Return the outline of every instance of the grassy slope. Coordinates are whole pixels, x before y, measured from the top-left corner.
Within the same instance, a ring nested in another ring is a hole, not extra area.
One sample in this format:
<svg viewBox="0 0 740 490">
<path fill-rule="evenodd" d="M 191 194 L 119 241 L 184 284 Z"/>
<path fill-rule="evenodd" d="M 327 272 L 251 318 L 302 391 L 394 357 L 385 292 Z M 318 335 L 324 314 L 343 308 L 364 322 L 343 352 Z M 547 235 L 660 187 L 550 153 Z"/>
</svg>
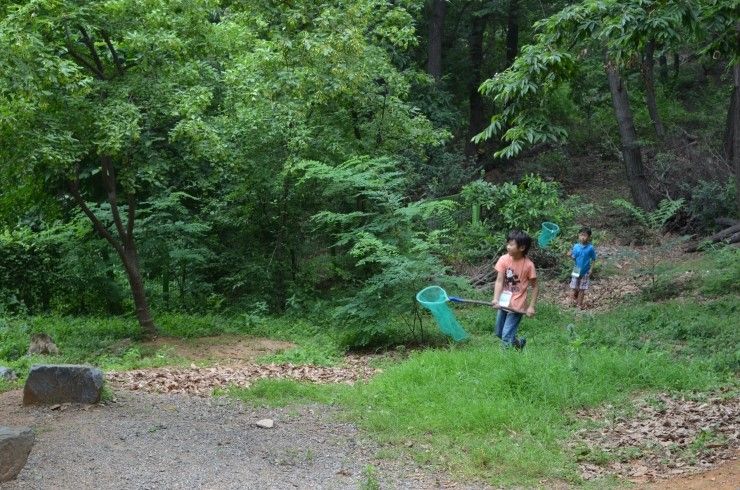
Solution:
<svg viewBox="0 0 740 490">
<path fill-rule="evenodd" d="M 497 485 L 534 485 L 543 480 L 563 480 L 578 482 L 575 458 L 564 442 L 581 423 L 575 416 L 578 409 L 602 404 L 629 405 L 629 395 L 644 391 L 709 391 L 721 385 L 737 383 L 740 336 L 735 321 L 740 305 L 735 287 L 740 258 L 738 252 L 713 253 L 664 270 L 658 284 L 673 284 L 689 270 L 695 279 L 688 285 L 681 282 L 681 296 L 653 304 L 636 297 L 619 309 L 598 315 L 580 315 L 543 304 L 536 318 L 524 320 L 523 329 L 529 340 L 526 352 L 503 351 L 489 333 L 493 314 L 484 308 L 470 308 L 458 312 L 463 324 L 477 336 L 467 345 L 414 352 L 406 362 L 391 366 L 368 384 L 349 389 L 330 387 L 296 387 L 287 382 L 265 381 L 252 390 L 234 390 L 230 394 L 254 403 L 283 404 L 299 401 L 337 402 L 347 407 L 355 421 L 388 445 L 391 456 L 405 450 L 420 461 L 440 464 L 462 476 L 482 478 Z"/>
</svg>

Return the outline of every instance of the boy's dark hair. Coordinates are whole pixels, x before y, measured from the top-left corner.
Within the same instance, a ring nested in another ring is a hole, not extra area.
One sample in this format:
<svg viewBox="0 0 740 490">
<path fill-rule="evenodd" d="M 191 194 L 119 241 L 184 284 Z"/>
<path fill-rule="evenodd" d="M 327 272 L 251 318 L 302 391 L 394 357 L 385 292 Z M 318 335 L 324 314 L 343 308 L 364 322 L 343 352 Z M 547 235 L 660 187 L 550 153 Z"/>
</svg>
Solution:
<svg viewBox="0 0 740 490">
<path fill-rule="evenodd" d="M 513 230 L 509 232 L 507 238 L 507 242 L 514 240 L 518 248 L 524 248 L 523 253 L 526 256 L 532 244 L 532 238 L 526 233 L 520 230 Z"/>
<path fill-rule="evenodd" d="M 592 231 L 590 227 L 583 226 L 579 231 L 579 234 L 584 233 L 590 238 L 592 234 Z"/>
</svg>

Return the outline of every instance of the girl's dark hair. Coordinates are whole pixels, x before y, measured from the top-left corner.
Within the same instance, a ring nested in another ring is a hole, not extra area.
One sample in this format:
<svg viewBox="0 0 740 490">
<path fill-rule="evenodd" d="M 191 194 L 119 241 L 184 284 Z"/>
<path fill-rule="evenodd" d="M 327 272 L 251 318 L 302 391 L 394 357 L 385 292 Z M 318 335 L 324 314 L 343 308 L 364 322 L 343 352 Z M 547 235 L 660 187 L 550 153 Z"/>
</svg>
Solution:
<svg viewBox="0 0 740 490">
<path fill-rule="evenodd" d="M 531 237 L 526 233 L 522 231 L 518 230 L 513 230 L 509 232 L 507 238 L 507 242 L 514 240 L 518 248 L 524 248 L 523 253 L 525 256 L 531 247 L 532 241 Z"/>
<path fill-rule="evenodd" d="M 592 231 L 590 227 L 583 227 L 579 230 L 579 234 L 583 233 L 587 234 L 588 237 L 591 237 L 592 233 Z"/>
</svg>

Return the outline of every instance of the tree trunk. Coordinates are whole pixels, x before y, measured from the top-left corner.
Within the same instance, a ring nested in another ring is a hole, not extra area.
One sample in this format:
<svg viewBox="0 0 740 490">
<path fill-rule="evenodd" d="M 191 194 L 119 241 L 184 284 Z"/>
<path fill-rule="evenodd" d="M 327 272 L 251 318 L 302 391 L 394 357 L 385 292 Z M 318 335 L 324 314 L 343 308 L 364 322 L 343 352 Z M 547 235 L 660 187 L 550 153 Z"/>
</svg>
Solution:
<svg viewBox="0 0 740 490">
<path fill-rule="evenodd" d="M 634 202 L 641 208 L 649 211 L 655 209 L 655 202 L 650 192 L 642 160 L 640 147 L 635 128 L 626 88 L 617 68 L 608 58 L 605 65 L 616 118 L 618 123 L 624 164 L 627 179 Z"/>
<path fill-rule="evenodd" d="M 728 161 L 734 170 L 736 187 L 736 209 L 739 217 L 740 215 L 740 63 L 736 63 L 733 68 L 733 89 L 731 94 L 729 107 L 727 116 L 724 143 L 724 150 Z M 740 20 L 736 24 L 736 36 L 738 49 L 740 49 Z"/>
<path fill-rule="evenodd" d="M 654 41 L 650 40 L 646 45 L 642 67 L 642 73 L 644 82 L 646 102 L 649 114 L 654 126 L 658 138 L 662 140 L 665 135 L 664 127 L 658 111 L 655 92 L 654 69 L 654 50 L 655 46 Z"/>
<path fill-rule="evenodd" d="M 507 22 L 506 45 L 506 63 L 507 67 L 511 65 L 518 54 L 519 39 L 519 0 L 510 0 L 509 5 Z"/>
<path fill-rule="evenodd" d="M 484 34 L 487 20 L 487 16 L 473 16 L 470 38 L 469 56 L 471 65 L 471 70 L 469 90 L 469 118 L 468 139 L 466 143 L 465 153 L 469 156 L 475 156 L 477 152 L 477 145 L 472 142 L 472 138 L 485 128 L 485 109 L 483 97 L 478 90 L 482 82 L 481 75 L 483 59 L 483 48 Z"/>
<path fill-rule="evenodd" d="M 133 237 L 130 237 L 130 242 L 125 247 L 121 256 L 127 275 L 134 302 L 136 315 L 138 321 L 144 331 L 146 337 L 152 338 L 157 336 L 157 330 L 150 313 L 150 309 L 145 292 L 143 279 L 141 275 L 137 251 L 133 241 Z"/>
<path fill-rule="evenodd" d="M 119 256 L 124 266 L 132 293 L 137 318 L 145 336 L 151 338 L 156 337 L 158 333 L 152 318 L 146 296 L 133 234 L 136 202 L 133 195 L 128 194 L 128 214 L 125 226 L 121 218 L 116 187 L 116 179 L 113 165 L 110 157 L 101 156 L 101 178 L 107 193 L 113 224 L 116 230 L 117 238 L 111 233 L 90 208 L 82 196 L 79 187 L 79 175 L 75 177 L 74 181 L 70 182 L 70 191 L 74 199 L 83 212 L 91 221 L 97 232 L 110 243 Z"/>
<path fill-rule="evenodd" d="M 427 72 L 438 82 L 442 76 L 442 46 L 444 27 L 444 23 L 447 7 L 447 0 L 432 0 L 430 20 L 429 19 L 428 53 Z"/>
<path fill-rule="evenodd" d="M 171 268 L 170 261 L 168 256 L 164 265 L 162 276 L 162 292 L 165 311 L 169 311 L 171 304 L 171 294 L 170 290 L 171 274 Z"/>
<path fill-rule="evenodd" d="M 733 75 L 734 83 L 726 121 L 724 148 L 727 159 L 734 170 L 736 187 L 736 206 L 738 215 L 740 215 L 740 64 L 735 64 L 733 68 Z"/>
<path fill-rule="evenodd" d="M 667 84 L 668 80 L 668 71 L 667 58 L 664 53 L 659 56 L 659 74 L 660 80 L 663 85 Z"/>
<path fill-rule="evenodd" d="M 673 54 L 673 68 L 674 72 L 673 75 L 674 79 L 677 79 L 679 75 L 680 69 L 680 59 L 679 52 L 678 54 L 677 52 Z"/>
</svg>

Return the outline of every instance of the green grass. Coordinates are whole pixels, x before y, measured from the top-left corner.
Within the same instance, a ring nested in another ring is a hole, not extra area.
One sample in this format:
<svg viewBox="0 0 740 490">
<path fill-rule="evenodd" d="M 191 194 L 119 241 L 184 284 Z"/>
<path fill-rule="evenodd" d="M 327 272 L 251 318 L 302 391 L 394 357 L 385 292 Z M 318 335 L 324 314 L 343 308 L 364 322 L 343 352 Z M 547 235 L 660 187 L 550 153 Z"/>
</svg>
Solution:
<svg viewBox="0 0 740 490">
<path fill-rule="evenodd" d="M 82 363 L 91 364 L 107 370 L 125 370 L 176 365 L 189 365 L 192 361 L 176 355 L 173 349 L 155 348 L 141 343 L 141 331 L 134 319 L 118 317 L 82 317 L 36 316 L 32 317 L 0 318 L 0 365 L 12 367 L 22 379 L 34 363 Z M 211 315 L 202 316 L 178 314 L 164 314 L 155 316 L 161 335 L 183 338 L 191 338 L 224 334 L 239 334 L 249 336 L 262 336 L 296 343 L 297 347 L 280 354 L 264 357 L 263 362 L 290 362 L 294 364 L 334 365 L 342 359 L 343 351 L 336 340 L 337 333 L 318 321 L 287 317 L 256 317 L 249 315 L 226 317 Z M 48 333 L 62 352 L 56 356 L 26 356 L 31 335 L 38 332 Z"/>
<path fill-rule="evenodd" d="M 215 395 L 227 395 L 257 406 L 272 407 L 282 407 L 295 404 L 316 403 L 329 404 L 337 402 L 342 394 L 351 388 L 345 385 L 303 383 L 290 380 L 270 379 L 264 379 L 256 382 L 249 388 L 239 388 L 233 387 L 226 390 L 221 390 Z"/>
<path fill-rule="evenodd" d="M 464 349 L 426 351 L 415 354 L 406 362 L 391 368 L 368 384 L 350 392 L 344 400 L 351 408 L 359 423 L 382 440 L 400 444 L 409 440 L 416 441 L 415 447 L 430 446 L 430 451 L 411 450 L 423 461 L 439 463 L 465 475 L 484 478 L 495 484 L 534 483 L 542 478 L 576 480 L 574 460 L 562 444 L 575 425 L 575 410 L 607 402 L 623 403 L 630 393 L 640 390 L 677 390 L 710 389 L 720 384 L 724 379 L 701 362 L 677 363 L 669 354 L 604 347 L 596 349 L 582 349 L 577 352 L 564 337 L 559 343 L 535 343 L 523 353 L 502 349 L 490 339 L 477 340 Z"/>
</svg>

